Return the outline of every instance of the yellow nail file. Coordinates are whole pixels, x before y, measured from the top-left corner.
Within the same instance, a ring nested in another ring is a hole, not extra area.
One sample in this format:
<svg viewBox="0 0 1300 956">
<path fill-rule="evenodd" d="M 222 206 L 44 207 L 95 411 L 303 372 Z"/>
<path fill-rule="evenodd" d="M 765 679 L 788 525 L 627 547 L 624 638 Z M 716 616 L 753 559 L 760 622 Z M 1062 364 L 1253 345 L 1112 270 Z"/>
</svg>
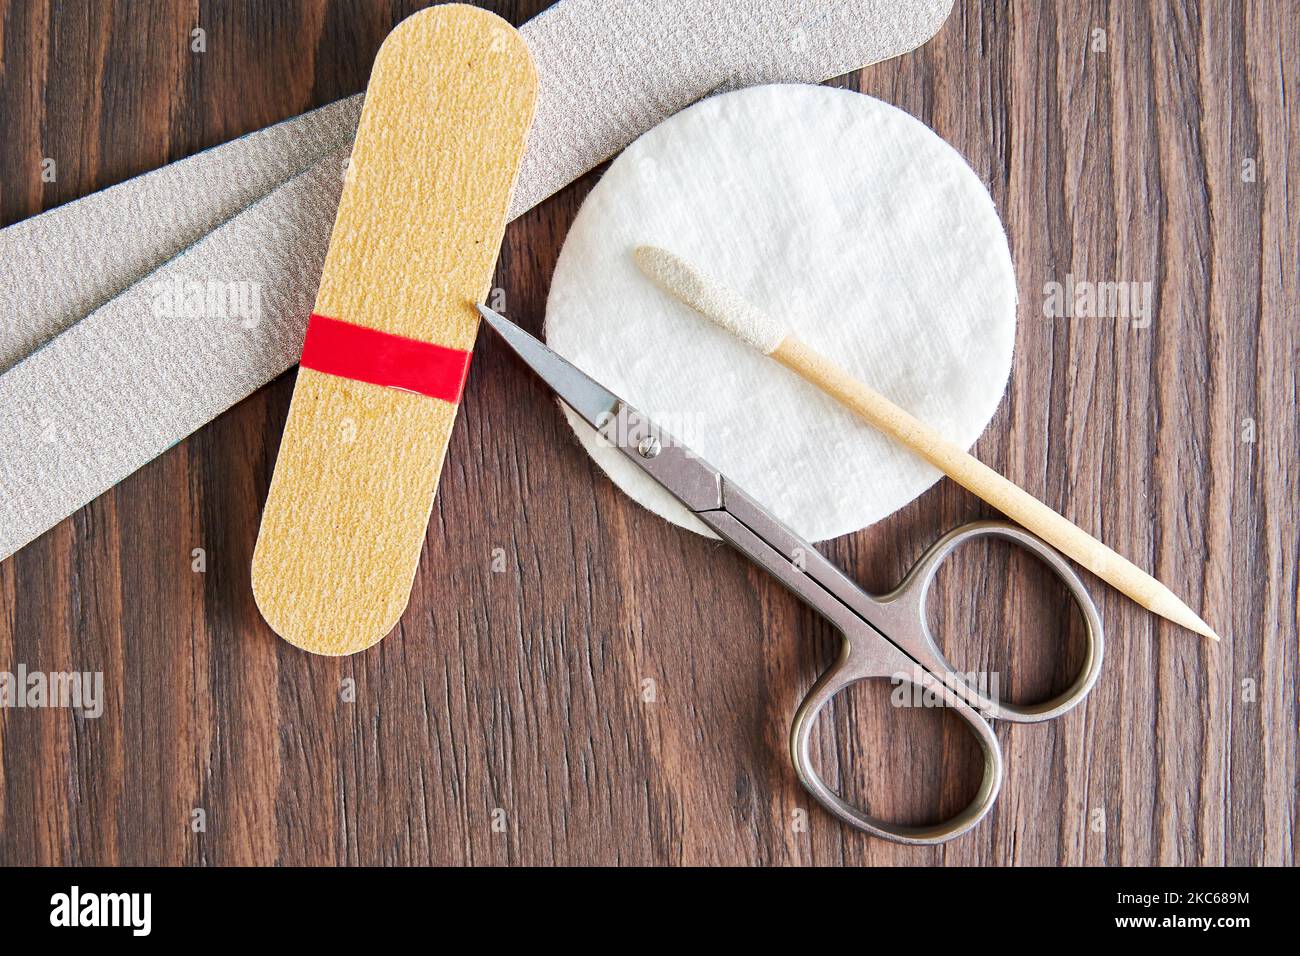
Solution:
<svg viewBox="0 0 1300 956">
<path fill-rule="evenodd" d="M 478 324 L 475 306 L 488 292 L 535 102 L 536 76 L 526 43 L 506 21 L 478 8 L 452 3 L 419 12 L 400 23 L 383 43 L 374 64 L 253 558 L 252 586 L 259 609 L 271 628 L 294 645 L 319 654 L 344 655 L 371 647 L 393 628 L 407 605 Z"/>
</svg>

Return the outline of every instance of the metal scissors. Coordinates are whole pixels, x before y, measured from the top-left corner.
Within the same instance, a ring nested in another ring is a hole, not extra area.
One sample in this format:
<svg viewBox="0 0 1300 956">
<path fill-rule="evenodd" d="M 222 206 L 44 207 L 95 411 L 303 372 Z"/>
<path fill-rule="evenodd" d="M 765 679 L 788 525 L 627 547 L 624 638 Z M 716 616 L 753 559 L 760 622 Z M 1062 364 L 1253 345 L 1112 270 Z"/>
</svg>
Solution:
<svg viewBox="0 0 1300 956">
<path fill-rule="evenodd" d="M 481 316 L 566 404 L 723 539 L 772 575 L 839 630 L 844 638 L 838 659 L 813 686 L 795 714 L 790 739 L 792 761 L 801 783 L 832 815 L 866 832 L 907 844 L 938 844 L 970 830 L 991 810 L 1004 774 L 1000 747 L 986 717 L 1034 723 L 1057 717 L 1076 706 L 1092 689 L 1102 666 L 1103 634 L 1098 612 L 1079 578 L 1057 552 L 1022 528 L 1003 522 L 980 521 L 951 530 L 927 551 L 893 592 L 873 597 L 726 477 L 628 404 L 502 316 L 480 305 Z M 996 700 L 949 665 L 930 632 L 925 611 L 928 592 L 938 568 L 960 543 L 982 536 L 1001 537 L 1031 552 L 1059 577 L 1082 612 L 1085 625 L 1084 662 L 1072 685 L 1061 696 L 1033 705 L 1014 705 Z M 983 780 L 971 804 L 949 820 L 928 826 L 901 826 L 872 816 L 844 799 L 818 773 L 810 753 L 811 732 L 818 715 L 838 693 L 857 682 L 875 678 L 908 682 L 959 714 L 976 738 L 984 757 Z"/>
</svg>

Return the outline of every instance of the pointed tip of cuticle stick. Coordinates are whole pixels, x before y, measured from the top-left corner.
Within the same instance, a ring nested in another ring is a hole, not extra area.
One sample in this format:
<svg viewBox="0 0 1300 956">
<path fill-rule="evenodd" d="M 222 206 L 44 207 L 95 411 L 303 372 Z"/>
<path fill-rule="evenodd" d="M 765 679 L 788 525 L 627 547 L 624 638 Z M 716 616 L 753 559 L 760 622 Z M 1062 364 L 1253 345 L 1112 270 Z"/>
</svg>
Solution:
<svg viewBox="0 0 1300 956">
<path fill-rule="evenodd" d="M 782 324 L 747 301 L 734 289 L 705 275 L 685 260 L 668 250 L 651 245 L 640 245 L 634 249 L 633 256 L 639 269 L 666 292 L 764 354 L 770 354 L 788 334 Z"/>
<path fill-rule="evenodd" d="M 1215 642 L 1220 642 L 1221 638 L 1201 617 L 1190 610 L 1187 611 L 1188 616 L 1184 621 L 1180 621 L 1179 623 L 1196 633 L 1209 638 Z"/>
<path fill-rule="evenodd" d="M 1221 638 L 1211 627 L 1197 616 L 1195 623 L 1187 622 L 1178 622 L 1185 628 L 1208 638 L 1218 643 Z"/>
<path fill-rule="evenodd" d="M 1170 592 L 1161 599 L 1152 603 L 1159 606 L 1153 606 L 1148 609 L 1186 629 L 1218 642 L 1222 639 L 1204 620 Z"/>
</svg>

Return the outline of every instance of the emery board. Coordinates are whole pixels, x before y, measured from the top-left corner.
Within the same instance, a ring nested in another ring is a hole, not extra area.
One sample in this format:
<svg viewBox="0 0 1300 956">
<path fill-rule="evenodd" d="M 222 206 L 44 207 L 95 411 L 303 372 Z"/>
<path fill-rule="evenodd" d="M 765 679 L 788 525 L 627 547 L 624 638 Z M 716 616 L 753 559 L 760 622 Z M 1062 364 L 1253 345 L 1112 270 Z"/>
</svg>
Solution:
<svg viewBox="0 0 1300 956">
<path fill-rule="evenodd" d="M 252 588 L 262 616 L 285 640 L 314 653 L 343 656 L 372 646 L 394 627 L 408 601 L 479 320 L 474 305 L 487 295 L 534 106 L 537 80 L 528 48 L 513 28 L 495 15 L 465 5 L 451 4 L 428 9 L 405 20 L 386 38 L 375 61 L 330 242 L 252 563 Z"/>
</svg>

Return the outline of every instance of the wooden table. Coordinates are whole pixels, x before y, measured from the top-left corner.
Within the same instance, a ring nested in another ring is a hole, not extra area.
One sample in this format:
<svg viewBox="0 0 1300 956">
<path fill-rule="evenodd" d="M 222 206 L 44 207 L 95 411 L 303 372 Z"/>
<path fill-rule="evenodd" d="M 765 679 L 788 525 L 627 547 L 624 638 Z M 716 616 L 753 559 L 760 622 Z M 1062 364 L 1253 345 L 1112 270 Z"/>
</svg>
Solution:
<svg viewBox="0 0 1300 956">
<path fill-rule="evenodd" d="M 260 620 L 249 589 L 249 560 L 292 388 L 292 372 L 258 392 L 0 565 L 0 669 L 102 670 L 109 700 L 99 720 L 60 710 L 0 710 L 0 864 L 268 863 L 1247 864 L 1294 862 L 1296 805 L 1297 317 L 1300 55 L 1296 5 L 959 3 L 937 37 L 920 50 L 836 81 L 914 113 L 963 153 L 989 187 L 1010 235 L 1021 295 L 1016 360 L 1005 400 L 974 452 L 1171 585 L 1228 637 L 1219 647 L 1163 624 L 1093 580 L 1109 641 L 1104 673 L 1088 704 L 1050 726 L 999 728 L 1008 774 L 996 812 L 975 832 L 942 848 L 905 848 L 850 832 L 812 805 L 792 774 L 784 742 L 794 704 L 836 649 L 831 631 L 739 556 L 654 518 L 617 492 L 576 445 L 549 400 L 492 339 L 481 340 L 410 604 L 398 630 L 372 650 L 348 659 L 313 658 L 280 641 Z M 0 0 L 0 218 L 6 224 L 362 88 L 382 36 L 418 2 L 48 4 L 39 0 Z M 935 614 L 955 663 L 999 672 L 1012 699 L 1061 686 L 1062 592 L 1036 595 L 1044 572 L 1000 547 L 976 548 L 940 581 Z M 824 767 L 852 759 L 849 789 L 894 818 L 921 820 L 956 810 L 978 782 L 977 755 L 954 719 L 888 706 L 888 686 L 861 689 L 834 717 L 839 743 L 823 742 Z M 891 584 L 935 535 L 988 509 L 948 481 L 886 520 L 826 546 L 871 589 Z M 597 170 L 509 227 L 496 280 L 516 321 L 540 329 L 551 268 Z M 1044 285 L 1065 278 L 1153 283 L 1154 321 L 1044 317 Z M 519 24 L 544 4 L 497 2 L 493 8 Z M 57 158 L 57 181 L 41 183 L 41 158 Z M 189 51 L 194 26 L 207 30 L 207 52 Z M 206 572 L 192 571 L 193 548 L 206 550 Z"/>
</svg>

